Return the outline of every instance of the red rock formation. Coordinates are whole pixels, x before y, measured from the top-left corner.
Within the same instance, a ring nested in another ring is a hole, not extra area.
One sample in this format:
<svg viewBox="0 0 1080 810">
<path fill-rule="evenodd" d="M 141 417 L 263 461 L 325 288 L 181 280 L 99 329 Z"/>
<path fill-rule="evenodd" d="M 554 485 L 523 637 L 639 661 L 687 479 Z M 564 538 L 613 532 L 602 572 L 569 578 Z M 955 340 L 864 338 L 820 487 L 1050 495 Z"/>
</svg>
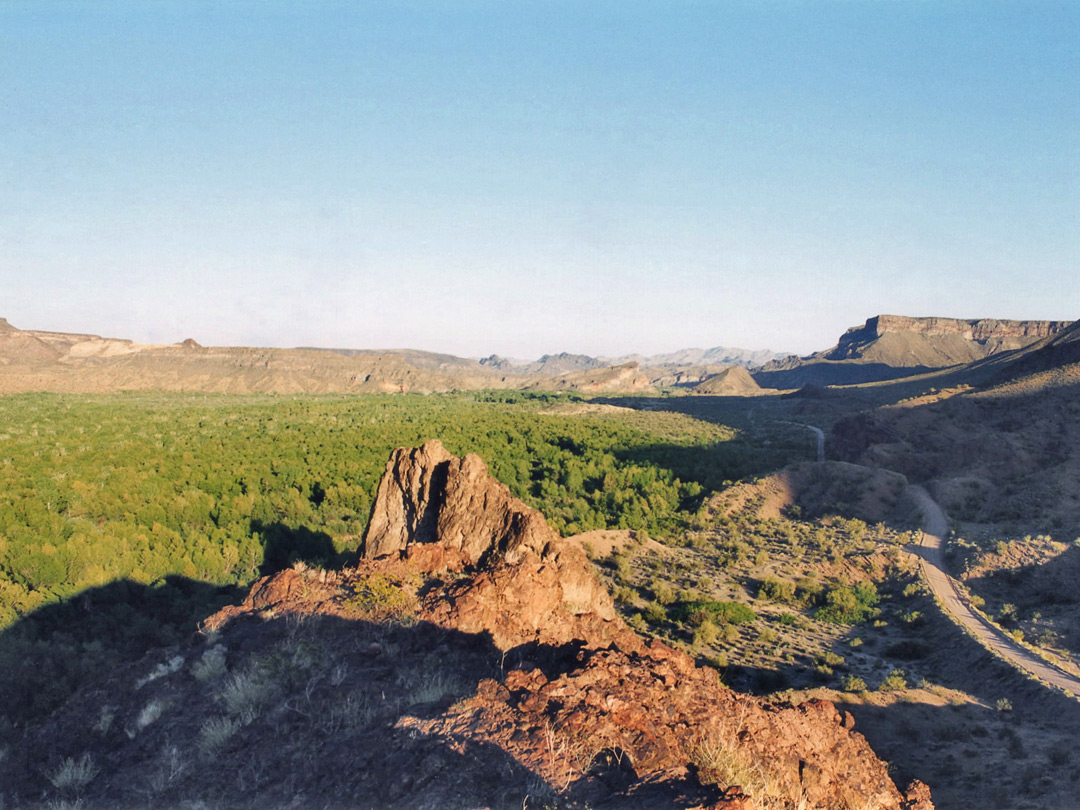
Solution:
<svg viewBox="0 0 1080 810">
<path fill-rule="evenodd" d="M 436 439 L 418 448 L 399 448 L 393 452 L 379 485 L 369 525 L 361 546 L 362 557 L 372 558 L 393 554 L 405 554 L 412 544 L 435 543 L 447 549 L 461 552 L 469 565 L 475 566 L 493 553 L 512 563 L 528 550 L 539 555 L 558 535 L 546 523 L 542 515 L 511 495 L 508 488 L 489 475 L 485 463 L 472 453 L 460 459 L 451 456 Z"/>
</svg>

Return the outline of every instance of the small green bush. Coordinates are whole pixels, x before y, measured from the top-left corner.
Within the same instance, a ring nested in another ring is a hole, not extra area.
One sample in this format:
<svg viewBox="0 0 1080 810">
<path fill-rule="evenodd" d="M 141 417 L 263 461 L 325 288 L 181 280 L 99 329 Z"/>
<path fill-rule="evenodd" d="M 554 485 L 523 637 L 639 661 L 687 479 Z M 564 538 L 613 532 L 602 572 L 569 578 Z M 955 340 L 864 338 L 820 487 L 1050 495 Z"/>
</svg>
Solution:
<svg viewBox="0 0 1080 810">
<path fill-rule="evenodd" d="M 907 688 L 906 674 L 904 670 L 900 669 L 893 669 L 879 687 L 879 691 L 899 691 Z"/>
<path fill-rule="evenodd" d="M 845 662 L 845 658 L 831 651 L 826 651 L 817 657 L 817 662 L 830 667 L 837 667 L 843 665 Z"/>
<path fill-rule="evenodd" d="M 694 630 L 693 639 L 693 643 L 695 647 L 706 646 L 713 644 L 717 639 L 719 635 L 719 629 L 716 624 L 709 620 L 705 620 Z"/>
<path fill-rule="evenodd" d="M 408 624 L 414 618 L 416 599 L 407 589 L 404 582 L 376 573 L 353 585 L 351 594 L 343 600 L 343 607 L 361 618 L 376 622 L 388 621 Z"/>
<path fill-rule="evenodd" d="M 653 590 L 656 601 L 665 606 L 675 603 L 676 599 L 676 595 L 674 590 L 668 583 L 662 582 L 657 582 L 653 584 Z"/>
<path fill-rule="evenodd" d="M 759 584 L 757 596 L 760 599 L 766 599 L 787 604 L 794 604 L 796 600 L 796 589 L 793 583 L 769 576 L 762 579 Z"/>
<path fill-rule="evenodd" d="M 815 616 L 820 620 L 836 624 L 853 624 L 868 620 L 878 614 L 877 605 L 879 598 L 876 588 L 872 582 L 860 582 L 853 587 L 838 585 L 825 592 L 824 605 L 817 610 Z"/>
<path fill-rule="evenodd" d="M 644 609 L 644 618 L 650 624 L 657 624 L 667 619 L 667 612 L 663 605 L 656 601 L 647 604 Z"/>
<path fill-rule="evenodd" d="M 850 674 L 844 676 L 841 682 L 841 687 L 843 691 L 850 692 L 863 692 L 867 690 L 867 685 L 864 679 Z"/>
</svg>

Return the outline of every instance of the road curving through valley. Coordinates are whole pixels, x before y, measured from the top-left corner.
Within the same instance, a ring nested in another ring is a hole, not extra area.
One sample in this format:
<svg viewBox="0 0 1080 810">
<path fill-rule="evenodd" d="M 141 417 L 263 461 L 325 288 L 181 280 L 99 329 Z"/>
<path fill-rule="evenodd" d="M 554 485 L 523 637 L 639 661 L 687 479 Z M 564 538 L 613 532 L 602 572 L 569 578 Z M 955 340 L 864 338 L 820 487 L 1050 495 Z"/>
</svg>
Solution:
<svg viewBox="0 0 1080 810">
<path fill-rule="evenodd" d="M 921 544 L 909 548 L 919 557 L 923 577 L 943 610 L 986 649 L 1039 681 L 1077 697 L 1080 693 L 1080 679 L 1043 659 L 973 609 L 969 602 L 960 592 L 947 572 L 944 557 L 944 539 L 948 532 L 948 523 L 944 512 L 923 487 L 914 485 L 909 488 L 923 516 L 923 528 Z"/>
</svg>

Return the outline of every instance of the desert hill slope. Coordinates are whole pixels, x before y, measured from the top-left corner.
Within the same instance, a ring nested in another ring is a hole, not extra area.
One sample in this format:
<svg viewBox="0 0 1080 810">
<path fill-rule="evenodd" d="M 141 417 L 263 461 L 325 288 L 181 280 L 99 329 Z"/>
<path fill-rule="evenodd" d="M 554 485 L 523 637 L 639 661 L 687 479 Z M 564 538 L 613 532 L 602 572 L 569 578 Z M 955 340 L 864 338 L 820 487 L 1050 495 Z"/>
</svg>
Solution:
<svg viewBox="0 0 1080 810">
<path fill-rule="evenodd" d="M 754 395 L 761 392 L 761 388 L 747 370 L 739 366 L 733 366 L 708 377 L 692 389 L 695 393 L 715 395 L 742 396 Z"/>
<path fill-rule="evenodd" d="M 330 808 L 557 807 L 844 808 L 931 809 L 925 785 L 902 795 L 851 721 L 830 703 L 768 704 L 725 688 L 713 672 L 659 641 L 645 642 L 622 622 L 580 547 L 560 537 L 489 475 L 479 457 L 452 458 L 437 441 L 395 452 L 387 465 L 356 567 L 321 572 L 298 566 L 257 582 L 241 605 L 225 609 L 206 621 L 203 637 L 180 649 L 164 650 L 80 692 L 46 724 L 30 731 L 0 764 L 0 782 L 16 807 L 210 806 L 232 808 L 317 806 Z"/>
<path fill-rule="evenodd" d="M 1071 323 L 1064 321 L 1016 321 L 992 319 L 967 320 L 931 317 L 921 318 L 881 315 L 868 319 L 864 325 L 848 329 L 834 348 L 802 358 L 777 360 L 766 364 L 755 373 L 755 379 L 763 386 L 779 388 L 797 388 L 806 385 L 846 385 L 898 378 L 942 368 L 967 364 L 1026 347 L 1064 331 Z"/>
</svg>

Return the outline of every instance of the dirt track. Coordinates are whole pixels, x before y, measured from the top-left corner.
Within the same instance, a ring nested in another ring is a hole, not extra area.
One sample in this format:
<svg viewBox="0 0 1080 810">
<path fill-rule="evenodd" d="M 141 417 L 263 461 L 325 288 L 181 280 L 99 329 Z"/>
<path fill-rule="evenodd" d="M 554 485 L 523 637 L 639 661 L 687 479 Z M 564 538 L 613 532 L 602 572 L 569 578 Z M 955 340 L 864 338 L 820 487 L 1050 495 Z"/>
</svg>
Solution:
<svg viewBox="0 0 1080 810">
<path fill-rule="evenodd" d="M 910 549 L 920 557 L 923 576 L 942 608 L 981 644 L 993 653 L 1046 684 L 1080 697 L 1080 680 L 1039 657 L 971 608 L 970 604 L 960 593 L 946 571 L 944 559 L 944 539 L 948 530 L 947 520 L 941 508 L 922 487 L 912 485 L 911 490 L 923 515 L 923 534 L 921 544 Z"/>
</svg>

